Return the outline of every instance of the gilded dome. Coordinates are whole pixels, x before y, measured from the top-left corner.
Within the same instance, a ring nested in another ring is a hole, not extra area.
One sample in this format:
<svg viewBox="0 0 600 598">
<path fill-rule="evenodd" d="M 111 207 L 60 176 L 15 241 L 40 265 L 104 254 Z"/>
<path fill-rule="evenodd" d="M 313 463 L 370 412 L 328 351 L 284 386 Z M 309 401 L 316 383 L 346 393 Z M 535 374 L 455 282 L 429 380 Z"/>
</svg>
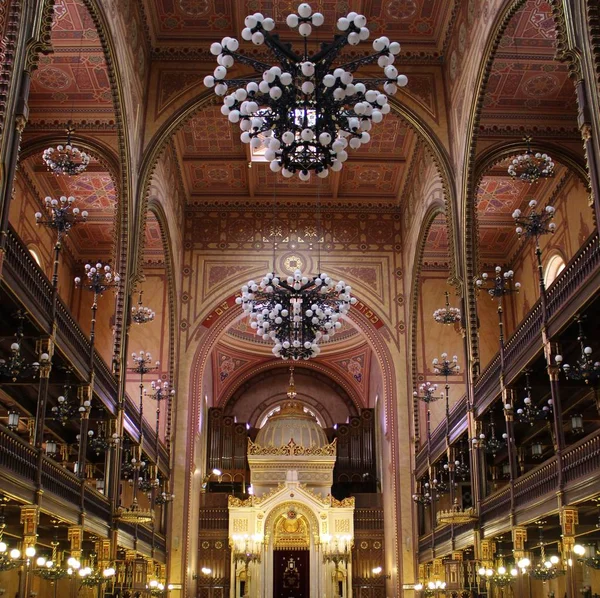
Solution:
<svg viewBox="0 0 600 598">
<path fill-rule="evenodd" d="M 263 447 L 271 446 L 280 447 L 288 445 L 292 439 L 296 445 L 306 448 L 317 447 L 323 447 L 329 444 L 325 432 L 317 422 L 315 417 L 304 411 L 303 406 L 294 401 L 288 401 L 282 405 L 280 411 L 271 415 L 265 424 L 258 432 L 255 443 Z"/>
</svg>

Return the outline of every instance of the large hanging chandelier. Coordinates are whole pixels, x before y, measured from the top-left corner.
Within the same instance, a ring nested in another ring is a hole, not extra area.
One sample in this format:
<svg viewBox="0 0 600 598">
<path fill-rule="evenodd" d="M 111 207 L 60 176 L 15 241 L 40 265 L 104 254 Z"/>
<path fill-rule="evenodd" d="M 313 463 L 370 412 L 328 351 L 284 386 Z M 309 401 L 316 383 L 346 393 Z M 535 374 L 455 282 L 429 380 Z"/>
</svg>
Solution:
<svg viewBox="0 0 600 598">
<path fill-rule="evenodd" d="M 43 160 L 49 171 L 56 175 L 66 175 L 71 176 L 78 175 L 85 171 L 90 162 L 91 158 L 86 152 L 82 151 L 74 145 L 72 143 L 71 137 L 74 130 L 70 125 L 66 130 L 67 134 L 66 144 L 60 144 L 55 147 L 50 147 L 45 150 L 42 155 Z"/>
<path fill-rule="evenodd" d="M 324 21 L 323 14 L 313 11 L 309 4 L 303 3 L 298 6 L 298 14 L 289 14 L 286 23 L 304 38 L 303 52 L 298 54 L 271 32 L 275 26 L 274 20 L 257 13 L 246 17 L 242 38 L 259 46 L 265 43 L 281 66 L 273 66 L 238 53 L 239 41 L 228 36 L 210 46 L 211 53 L 217 56 L 218 65 L 213 74 L 205 77 L 204 84 L 215 90 L 216 95 L 224 97 L 221 112 L 233 123 L 239 123 L 242 141 L 254 148 L 260 147 L 265 137 L 268 145 L 264 156 L 270 163 L 271 170 L 289 178 L 297 173 L 301 180 L 309 180 L 311 170 L 324 179 L 330 170 L 339 171 L 348 157 L 347 148 L 356 149 L 369 142 L 371 125 L 381 122 L 384 115 L 390 112 L 388 97 L 407 84 L 407 77 L 399 73 L 393 63 L 401 45 L 383 36 L 373 41 L 374 54 L 353 60 L 334 68 L 333 64 L 346 44 L 355 46 L 369 37 L 366 17 L 353 11 L 338 20 L 337 25 L 340 34 L 313 54 L 308 53 L 308 40 L 313 28 L 321 26 Z M 257 74 L 226 81 L 227 69 L 233 66 L 235 59 L 254 68 Z M 353 73 L 361 67 L 375 62 L 384 70 L 384 78 L 355 79 Z M 385 93 L 371 88 L 382 85 Z M 226 95 L 231 87 L 235 91 Z"/>
<path fill-rule="evenodd" d="M 296 360 L 315 357 L 320 353 L 319 340 L 328 341 L 342 325 L 340 318 L 348 312 L 350 305 L 356 303 L 356 298 L 351 297 L 351 287 L 346 285 L 344 281 L 334 282 L 326 273 L 310 278 L 302 275 L 301 270 L 296 270 L 293 275 L 283 279 L 273 273 L 269 273 L 258 283 L 252 280 L 242 287 L 242 296 L 236 298 L 236 303 L 242 306 L 245 313 L 250 316 L 251 326 L 263 340 L 272 340 L 275 344 L 271 352 L 277 357 Z"/>
</svg>

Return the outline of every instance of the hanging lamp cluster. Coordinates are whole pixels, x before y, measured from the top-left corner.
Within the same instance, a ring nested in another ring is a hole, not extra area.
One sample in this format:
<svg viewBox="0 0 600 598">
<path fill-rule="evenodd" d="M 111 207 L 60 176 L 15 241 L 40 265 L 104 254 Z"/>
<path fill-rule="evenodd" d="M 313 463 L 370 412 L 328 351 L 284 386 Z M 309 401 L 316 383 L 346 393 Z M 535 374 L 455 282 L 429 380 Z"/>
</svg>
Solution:
<svg viewBox="0 0 600 598">
<path fill-rule="evenodd" d="M 316 357 L 320 352 L 319 342 L 329 340 L 342 326 L 341 317 L 347 314 L 351 304 L 356 304 L 356 298 L 351 296 L 351 287 L 340 281 L 336 283 L 325 273 L 310 278 L 302 275 L 299 269 L 285 279 L 268 272 L 259 283 L 252 280 L 241 288 L 241 297 L 236 297 L 236 302 L 250 318 L 251 326 L 263 340 L 275 342 L 272 351 L 276 357 L 296 360 Z"/>
<path fill-rule="evenodd" d="M 49 171 L 56 175 L 63 175 L 72 176 L 79 175 L 87 169 L 91 159 L 90 155 L 73 145 L 71 137 L 74 130 L 70 125 L 67 129 L 67 139 L 64 145 L 60 144 L 55 147 L 50 147 L 45 150 L 42 155 L 43 160 Z"/>
<path fill-rule="evenodd" d="M 258 13 L 246 17 L 242 38 L 259 46 L 265 43 L 281 66 L 273 66 L 237 52 L 240 44 L 237 39 L 226 37 L 210 46 L 211 53 L 217 56 L 218 65 L 213 74 L 204 77 L 204 84 L 224 98 L 221 112 L 233 123 L 239 123 L 242 141 L 257 149 L 267 142 L 265 157 L 270 163 L 271 170 L 289 178 L 298 173 L 300 180 L 309 181 L 311 170 L 324 179 L 331 170 L 340 171 L 348 157 L 347 148 L 355 149 L 369 143 L 372 125 L 380 123 L 390 110 L 388 98 L 409 81 L 393 64 L 400 51 L 400 44 L 382 36 L 373 41 L 374 54 L 359 58 L 334 68 L 334 63 L 345 46 L 355 46 L 369 37 L 366 16 L 351 12 L 337 21 L 339 35 L 312 55 L 308 53 L 307 40 L 313 29 L 324 23 L 323 14 L 313 11 L 309 4 L 303 3 L 298 6 L 298 14 L 289 14 L 286 23 L 304 38 L 303 54 L 298 54 L 271 32 L 275 26 L 274 20 Z M 361 67 L 376 62 L 384 71 L 384 78 L 355 79 L 353 73 Z M 224 79 L 236 60 L 254 68 L 256 72 L 253 76 L 228 80 Z M 373 88 L 383 86 L 384 93 Z M 234 92 L 227 94 L 230 88 L 235 88 Z"/>
<path fill-rule="evenodd" d="M 531 149 L 531 137 L 525 137 L 526 147 L 525 153 L 515 156 L 508 167 L 508 174 L 514 179 L 519 179 L 524 182 L 532 184 L 536 182 L 541 178 L 547 178 L 553 176 L 555 164 L 550 156 L 546 153 L 536 152 L 535 154 Z"/>
</svg>

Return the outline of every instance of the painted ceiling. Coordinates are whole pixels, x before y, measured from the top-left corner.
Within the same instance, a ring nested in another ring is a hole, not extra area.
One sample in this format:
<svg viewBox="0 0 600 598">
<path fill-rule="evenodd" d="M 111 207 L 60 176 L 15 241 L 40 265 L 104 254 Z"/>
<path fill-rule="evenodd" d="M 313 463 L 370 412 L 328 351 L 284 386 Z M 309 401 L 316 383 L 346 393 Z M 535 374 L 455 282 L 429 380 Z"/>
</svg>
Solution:
<svg viewBox="0 0 600 598">
<path fill-rule="evenodd" d="M 504 160 L 488 171 L 481 181 L 477 193 L 477 209 L 481 256 L 484 261 L 500 260 L 504 264 L 515 249 L 515 227 L 512 215 L 515 209 L 519 209 L 526 213 L 528 202 L 532 199 L 536 199 L 539 205 L 546 205 L 567 172 L 566 167 L 560 164 L 556 164 L 554 177 L 546 179 L 542 179 L 534 185 L 530 185 L 517 180 L 513 180 L 507 173 L 508 160 Z"/>
<path fill-rule="evenodd" d="M 550 4 L 547 0 L 529 0 L 516 13 L 509 23 L 493 63 L 485 96 L 481 124 L 482 129 L 496 129 L 504 127 L 562 131 L 576 134 L 577 107 L 573 82 L 569 77 L 567 66 L 555 60 L 556 46 L 556 32 Z"/>
<path fill-rule="evenodd" d="M 276 32 L 285 40 L 298 39 L 298 35 L 285 25 L 286 16 L 297 9 L 299 3 L 295 0 L 250 0 L 244 3 L 233 0 L 142 0 L 150 30 L 151 42 L 154 48 L 191 47 L 204 47 L 208 41 L 220 40 L 224 35 L 234 35 L 239 38 L 245 16 L 258 11 L 276 20 Z M 325 24 L 315 31 L 311 38 L 320 41 L 330 38 L 338 18 L 352 10 L 368 16 L 368 25 L 374 35 L 386 35 L 405 44 L 406 50 L 416 55 L 423 53 L 438 56 L 443 53 L 444 43 L 448 34 L 454 3 L 449 0 L 311 0 L 312 10 L 321 12 L 325 18 Z"/>
</svg>

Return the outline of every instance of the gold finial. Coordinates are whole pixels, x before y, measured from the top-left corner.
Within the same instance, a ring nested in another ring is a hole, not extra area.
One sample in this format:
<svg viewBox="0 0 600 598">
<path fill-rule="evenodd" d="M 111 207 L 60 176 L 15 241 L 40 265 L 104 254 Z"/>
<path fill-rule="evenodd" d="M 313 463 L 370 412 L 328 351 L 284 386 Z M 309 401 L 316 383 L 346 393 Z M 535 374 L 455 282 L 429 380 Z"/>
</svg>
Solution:
<svg viewBox="0 0 600 598">
<path fill-rule="evenodd" d="M 297 395 L 295 387 L 294 376 L 293 377 L 294 367 L 290 365 L 289 372 L 290 370 L 289 386 L 287 394 L 287 397 L 291 400 L 295 399 L 296 395 Z"/>
</svg>

